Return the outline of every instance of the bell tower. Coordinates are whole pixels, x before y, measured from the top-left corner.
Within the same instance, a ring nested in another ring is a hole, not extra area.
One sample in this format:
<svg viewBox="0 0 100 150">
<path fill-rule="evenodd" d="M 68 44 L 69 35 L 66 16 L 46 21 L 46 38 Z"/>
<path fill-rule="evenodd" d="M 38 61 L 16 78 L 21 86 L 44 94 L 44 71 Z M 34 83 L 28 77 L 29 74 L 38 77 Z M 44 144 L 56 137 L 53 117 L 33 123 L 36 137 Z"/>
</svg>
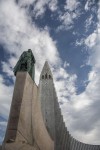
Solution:
<svg viewBox="0 0 100 150">
<path fill-rule="evenodd" d="M 39 99 L 41 104 L 41 108 L 44 122 L 48 132 L 53 141 L 55 141 L 55 150 L 66 150 L 67 148 L 67 139 L 65 139 L 69 136 L 70 137 L 69 133 L 67 131 L 67 127 L 66 129 L 65 124 L 63 120 L 63 116 L 61 114 L 61 110 L 59 106 L 58 99 L 56 93 L 56 92 L 53 81 L 53 76 L 50 69 L 48 62 L 46 61 L 43 68 L 40 76 L 39 89 Z"/>
<path fill-rule="evenodd" d="M 54 90 L 53 77 L 49 66 L 47 60 L 44 65 L 43 69 L 40 76 L 39 89 L 39 99 L 41 103 L 41 107 L 43 116 L 43 119 L 45 123 L 47 129 L 49 133 L 51 138 L 53 139 L 51 140 L 55 140 L 55 118 L 54 103 L 54 99 L 55 95 Z"/>
</svg>

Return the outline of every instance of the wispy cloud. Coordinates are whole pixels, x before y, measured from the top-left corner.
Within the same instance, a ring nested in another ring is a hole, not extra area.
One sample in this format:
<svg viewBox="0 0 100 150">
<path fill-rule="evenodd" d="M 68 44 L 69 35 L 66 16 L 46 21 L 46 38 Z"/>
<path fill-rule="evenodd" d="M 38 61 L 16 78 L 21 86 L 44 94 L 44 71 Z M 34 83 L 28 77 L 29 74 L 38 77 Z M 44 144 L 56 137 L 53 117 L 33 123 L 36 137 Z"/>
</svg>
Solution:
<svg viewBox="0 0 100 150">
<path fill-rule="evenodd" d="M 90 17 L 86 19 L 85 23 L 86 33 L 88 31 L 90 27 L 93 22 L 93 15 L 90 15 Z"/>
<path fill-rule="evenodd" d="M 92 12 L 96 13 L 97 12 L 96 9 L 96 5 L 98 2 L 98 0 L 87 0 L 85 4 L 85 7 L 84 8 L 86 12 L 92 10 Z"/>
<path fill-rule="evenodd" d="M 90 49 L 91 47 L 92 49 L 93 45 L 94 47 L 97 41 L 97 34 L 95 30 L 94 32 L 85 39 L 85 43 Z"/>
<path fill-rule="evenodd" d="M 30 11 L 32 16 L 36 17 L 34 18 L 43 17 L 44 14 L 47 8 L 48 8 L 53 12 L 57 10 L 57 3 L 58 5 L 57 0 L 36 0 L 38 1 L 34 0 L 28 0 L 30 1 L 26 0 L 25 1 L 19 0 L 18 3 L 18 4 L 20 7 L 24 7 L 24 8 L 28 10 L 26 11 Z M 32 8 L 29 7 L 32 6 Z"/>
<path fill-rule="evenodd" d="M 76 19 L 81 15 L 79 7 L 80 6 L 80 2 L 77 0 L 73 0 L 69 1 L 71 0 L 66 0 L 66 2 L 64 8 L 64 12 L 60 12 L 59 19 L 59 20 L 62 24 L 59 26 L 57 30 L 59 31 L 60 30 L 64 30 L 62 29 L 67 30 L 73 27 L 74 21 Z"/>
<path fill-rule="evenodd" d="M 5 83 L 5 81 L 3 77 L 2 76 L 1 74 L 0 76 L 0 116 L 3 116 L 4 118 L 8 117 L 9 108 L 11 103 L 11 99 L 13 91 L 13 86 L 7 86 Z M 5 93 L 6 91 L 6 95 Z"/>
<path fill-rule="evenodd" d="M 76 46 L 80 46 L 84 44 L 84 38 L 83 38 L 79 40 L 77 39 L 75 43 Z"/>
<path fill-rule="evenodd" d="M 77 0 L 75 0 L 69 1 L 71 0 L 66 0 L 65 10 L 73 11 L 77 9 L 80 4 L 81 3 Z"/>
</svg>

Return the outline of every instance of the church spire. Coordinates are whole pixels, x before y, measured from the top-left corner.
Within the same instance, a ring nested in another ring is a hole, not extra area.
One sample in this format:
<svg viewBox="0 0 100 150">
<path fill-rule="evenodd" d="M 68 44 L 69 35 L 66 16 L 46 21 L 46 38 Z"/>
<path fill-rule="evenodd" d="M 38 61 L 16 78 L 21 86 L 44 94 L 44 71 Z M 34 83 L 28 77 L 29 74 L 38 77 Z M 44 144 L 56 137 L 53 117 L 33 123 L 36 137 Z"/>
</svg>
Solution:
<svg viewBox="0 0 100 150">
<path fill-rule="evenodd" d="M 45 79 L 53 79 L 53 78 L 49 65 L 47 61 L 45 61 L 45 63 L 40 76 L 40 80 Z"/>
</svg>

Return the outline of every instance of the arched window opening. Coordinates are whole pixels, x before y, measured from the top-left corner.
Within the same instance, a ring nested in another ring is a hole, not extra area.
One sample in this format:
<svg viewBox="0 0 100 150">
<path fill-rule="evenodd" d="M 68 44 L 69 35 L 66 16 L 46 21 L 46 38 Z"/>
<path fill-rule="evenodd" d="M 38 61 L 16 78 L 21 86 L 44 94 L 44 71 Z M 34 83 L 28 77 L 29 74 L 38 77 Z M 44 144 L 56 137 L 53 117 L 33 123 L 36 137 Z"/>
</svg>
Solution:
<svg viewBox="0 0 100 150">
<path fill-rule="evenodd" d="M 45 75 L 45 79 L 47 79 L 47 72 Z"/>
<path fill-rule="evenodd" d="M 51 79 L 51 75 L 49 75 L 49 79 Z"/>
<path fill-rule="evenodd" d="M 42 75 L 42 79 L 44 79 L 44 75 Z"/>
</svg>

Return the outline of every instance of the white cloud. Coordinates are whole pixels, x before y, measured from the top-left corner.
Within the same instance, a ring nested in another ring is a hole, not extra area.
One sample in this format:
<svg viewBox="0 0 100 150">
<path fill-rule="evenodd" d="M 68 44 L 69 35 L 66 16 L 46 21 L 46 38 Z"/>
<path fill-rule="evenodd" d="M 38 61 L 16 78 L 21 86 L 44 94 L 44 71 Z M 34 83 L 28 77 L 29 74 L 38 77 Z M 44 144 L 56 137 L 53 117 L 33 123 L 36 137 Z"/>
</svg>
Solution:
<svg viewBox="0 0 100 150">
<path fill-rule="evenodd" d="M 79 40 L 77 39 L 75 44 L 76 46 L 80 46 L 84 44 L 84 39 L 83 38 Z"/>
<path fill-rule="evenodd" d="M 48 4 L 49 0 L 46 0 L 42 1 L 44 0 L 40 0 L 36 2 L 33 12 L 33 15 L 34 13 L 36 17 L 41 16 L 43 13 L 44 15 L 44 13 L 46 9 L 45 5 L 46 6 Z"/>
<path fill-rule="evenodd" d="M 65 60 L 64 64 L 64 68 L 66 68 L 70 66 L 70 63 L 67 63 Z"/>
<path fill-rule="evenodd" d="M 35 5 L 33 12 L 34 10 L 33 15 L 35 11 L 35 16 L 37 17 L 42 15 L 42 13 L 43 15 L 46 10 L 47 5 L 49 9 L 54 12 L 56 9 L 57 11 L 57 0 L 39 0 L 35 3 L 34 7 Z"/>
<path fill-rule="evenodd" d="M 59 19 L 59 20 L 62 24 L 57 28 L 57 31 L 64 29 L 64 30 L 68 30 L 73 27 L 74 21 L 76 19 L 80 16 L 81 13 L 80 12 L 79 5 L 80 7 L 80 2 L 77 0 L 73 0 L 69 1 L 71 0 L 66 0 L 66 3 L 64 7 L 65 12 L 64 13 L 60 12 Z"/>
<path fill-rule="evenodd" d="M 69 25 L 73 23 L 73 18 L 75 18 L 75 16 L 70 14 L 71 13 L 65 12 L 67 13 L 63 13 L 65 14 L 60 16 L 60 20 L 64 22 L 63 23 L 66 25 Z"/>
<path fill-rule="evenodd" d="M 81 3 L 77 1 L 79 0 L 73 0 L 69 1 L 71 0 L 66 0 L 65 10 L 68 9 L 66 10 L 73 11 L 77 9 L 77 8 L 80 4 Z"/>
<path fill-rule="evenodd" d="M 7 76 L 9 76 L 13 77 L 13 71 L 12 64 L 10 67 L 10 64 L 5 62 L 2 62 L 1 66 L 2 64 L 2 71 L 7 73 Z"/>
<path fill-rule="evenodd" d="M 76 46 L 80 46 L 84 44 L 90 48 L 93 48 L 95 45 L 97 41 L 97 36 L 99 28 L 95 29 L 97 30 L 93 30 L 95 31 L 86 38 L 78 39 L 77 39 L 75 44 Z M 91 26 L 92 23 L 94 23 L 93 19 L 93 15 L 90 15 L 90 17 L 86 19 L 85 23 L 85 27 L 86 33 L 88 31 Z M 96 23 L 95 24 L 96 26 Z"/>
<path fill-rule="evenodd" d="M 61 30 L 65 29 L 63 30 L 68 30 L 72 28 L 73 26 L 73 22 L 74 24 L 73 20 L 77 17 L 75 13 L 71 13 L 66 11 L 64 14 L 60 14 L 59 17 L 59 21 L 62 23 L 59 27 L 58 25 L 57 31 Z"/>
<path fill-rule="evenodd" d="M 84 8 L 87 12 L 89 9 L 89 1 L 87 1 Z"/>
<path fill-rule="evenodd" d="M 95 47 L 95 45 L 97 41 L 97 34 L 95 30 L 94 32 L 85 39 L 85 43 L 88 47 L 92 48 L 94 45 Z"/>
<path fill-rule="evenodd" d="M 37 1 L 35 0 L 19 0 L 18 2 L 20 7 L 30 6 L 30 5 L 35 3 Z"/>
<path fill-rule="evenodd" d="M 11 99 L 13 91 L 13 86 L 9 86 L 5 85 L 5 81 L 3 77 L 0 75 L 0 116 L 2 116 L 2 115 L 6 117 L 7 116 L 8 116 L 10 106 L 11 102 Z M 6 95 L 5 93 L 6 91 Z"/>
<path fill-rule="evenodd" d="M 90 17 L 86 19 L 85 24 L 86 32 L 89 30 L 90 26 L 93 22 L 93 15 L 90 16 Z"/>
<path fill-rule="evenodd" d="M 97 12 L 96 9 L 97 11 L 96 6 L 98 3 L 96 0 L 87 0 L 84 7 L 85 11 L 93 10 L 92 11 L 93 13 L 97 13 Z"/>
<path fill-rule="evenodd" d="M 53 10 L 53 12 L 57 10 L 58 6 L 57 8 L 58 1 L 56 0 L 51 0 L 49 3 L 49 7 L 52 12 Z"/>
<path fill-rule="evenodd" d="M 29 10 L 31 11 L 31 15 L 32 15 L 37 18 L 38 17 L 43 17 L 44 14 L 47 8 L 48 7 L 53 13 L 56 9 L 57 11 L 57 0 L 36 0 L 38 1 L 34 0 L 28 0 L 30 1 L 26 0 L 25 1 L 23 0 L 19 0 L 19 1 L 18 3 L 20 7 L 26 7 L 28 10 L 29 8 L 30 7 L 28 6 L 33 5 L 33 9 L 32 7 L 33 10 Z"/>
</svg>

